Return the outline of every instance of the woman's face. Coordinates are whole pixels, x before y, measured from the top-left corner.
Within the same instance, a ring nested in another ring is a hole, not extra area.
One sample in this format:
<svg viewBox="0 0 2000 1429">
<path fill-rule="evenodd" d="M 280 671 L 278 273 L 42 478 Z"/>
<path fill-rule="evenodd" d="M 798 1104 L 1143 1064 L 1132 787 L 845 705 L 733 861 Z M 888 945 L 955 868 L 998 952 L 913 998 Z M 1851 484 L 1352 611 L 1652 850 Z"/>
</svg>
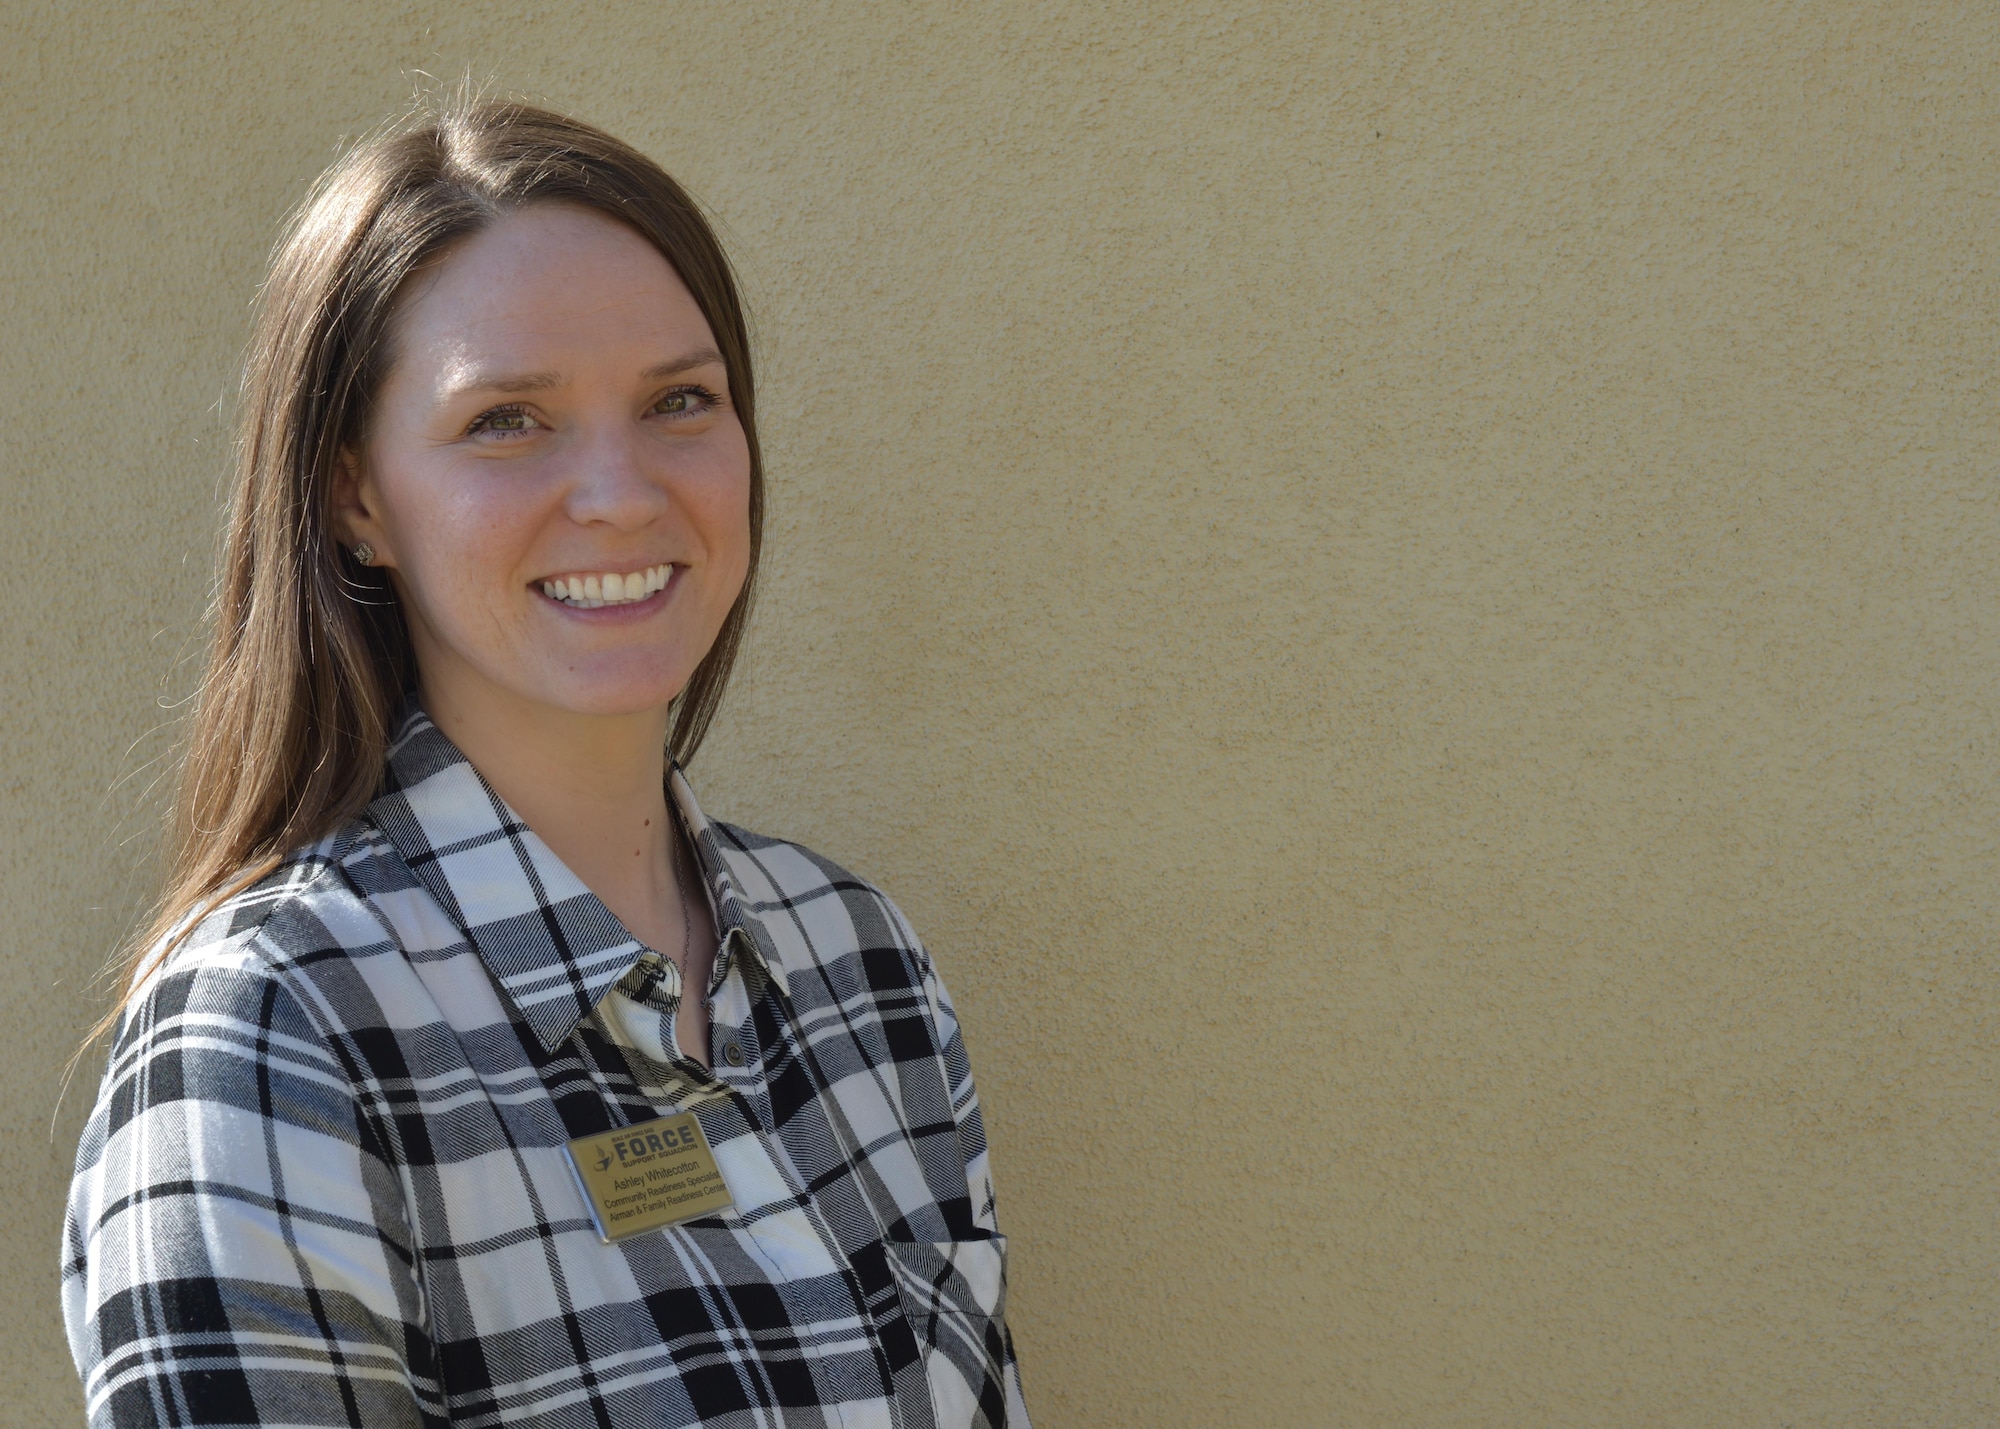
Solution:
<svg viewBox="0 0 2000 1429">
<path fill-rule="evenodd" d="M 498 219 L 414 281 L 392 329 L 394 363 L 378 395 L 363 449 L 350 455 L 336 511 L 348 542 L 368 542 L 391 577 L 409 625 L 427 705 L 442 700 L 463 709 L 509 698 L 584 715 L 627 715 L 663 707 L 682 689 L 713 642 L 745 581 L 749 560 L 750 455 L 712 332 L 688 289 L 658 251 L 632 230 L 587 208 L 547 203 Z"/>
</svg>

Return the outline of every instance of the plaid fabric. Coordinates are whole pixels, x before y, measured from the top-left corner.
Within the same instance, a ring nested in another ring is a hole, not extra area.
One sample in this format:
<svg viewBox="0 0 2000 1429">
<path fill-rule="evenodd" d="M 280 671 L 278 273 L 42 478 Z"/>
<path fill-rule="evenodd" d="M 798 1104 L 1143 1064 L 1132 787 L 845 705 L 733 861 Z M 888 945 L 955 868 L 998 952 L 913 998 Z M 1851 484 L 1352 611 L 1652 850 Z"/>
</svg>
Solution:
<svg viewBox="0 0 2000 1429">
<path fill-rule="evenodd" d="M 871 886 L 802 848 L 705 820 L 677 770 L 669 788 L 702 863 L 722 940 L 711 987 L 713 1072 L 672 1054 L 678 970 L 634 941 L 419 711 L 398 734 L 385 793 L 359 818 L 207 918 L 148 984 L 125 1017 L 81 1148 L 65 1227 L 65 1319 L 93 1425 L 245 1425 L 910 1426 L 915 1429 L 1027 1424 L 1004 1314 L 1005 1268 L 978 1105 L 953 1011 L 929 959 L 894 904 Z M 568 1140 L 683 1110 L 696 1113 L 736 1202 L 733 1210 L 604 1245 L 562 1154 Z"/>
</svg>

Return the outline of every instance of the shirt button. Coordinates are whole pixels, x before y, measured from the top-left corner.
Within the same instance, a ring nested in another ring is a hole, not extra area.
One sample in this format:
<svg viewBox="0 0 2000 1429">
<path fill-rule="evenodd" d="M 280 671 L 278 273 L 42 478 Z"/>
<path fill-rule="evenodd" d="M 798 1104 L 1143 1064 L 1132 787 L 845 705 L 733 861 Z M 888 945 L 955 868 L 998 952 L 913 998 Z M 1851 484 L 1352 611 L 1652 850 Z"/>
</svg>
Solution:
<svg viewBox="0 0 2000 1429">
<path fill-rule="evenodd" d="M 723 1049 L 724 1060 L 732 1067 L 742 1067 L 745 1060 L 743 1050 L 738 1043 L 732 1041 L 724 1044 Z"/>
</svg>

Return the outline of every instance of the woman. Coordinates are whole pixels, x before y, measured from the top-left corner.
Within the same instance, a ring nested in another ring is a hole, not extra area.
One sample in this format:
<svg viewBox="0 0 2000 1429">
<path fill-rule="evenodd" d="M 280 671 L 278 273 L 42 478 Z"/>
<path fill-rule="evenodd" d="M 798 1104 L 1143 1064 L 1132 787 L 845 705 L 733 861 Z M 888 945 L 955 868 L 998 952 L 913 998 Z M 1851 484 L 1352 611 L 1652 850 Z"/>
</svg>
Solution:
<svg viewBox="0 0 2000 1429">
<path fill-rule="evenodd" d="M 922 946 L 886 896 L 808 850 L 707 820 L 682 775 L 721 699 L 755 584 L 763 495 L 745 324 L 725 256 L 693 203 L 658 166 L 601 132 L 544 111 L 482 105 L 367 142 L 326 174 L 278 251 L 253 342 L 211 658 L 192 730 L 167 891 L 118 1013 L 111 1061 L 79 1153 L 66 1233 L 63 1307 L 93 1424 L 1025 1425 L 1003 1306 L 1004 1262 L 977 1102 L 950 1003 Z"/>
</svg>

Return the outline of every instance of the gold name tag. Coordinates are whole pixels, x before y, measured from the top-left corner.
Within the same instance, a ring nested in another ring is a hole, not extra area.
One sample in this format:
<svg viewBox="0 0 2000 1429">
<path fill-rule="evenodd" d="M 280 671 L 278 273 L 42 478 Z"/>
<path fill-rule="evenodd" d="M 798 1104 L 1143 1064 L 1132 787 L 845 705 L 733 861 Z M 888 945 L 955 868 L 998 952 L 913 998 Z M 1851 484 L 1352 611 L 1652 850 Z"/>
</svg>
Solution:
<svg viewBox="0 0 2000 1429">
<path fill-rule="evenodd" d="M 564 1148 L 601 1240 L 607 1244 L 627 1236 L 672 1225 L 734 1205 L 698 1119 L 690 1112 L 573 1140 Z"/>
</svg>

